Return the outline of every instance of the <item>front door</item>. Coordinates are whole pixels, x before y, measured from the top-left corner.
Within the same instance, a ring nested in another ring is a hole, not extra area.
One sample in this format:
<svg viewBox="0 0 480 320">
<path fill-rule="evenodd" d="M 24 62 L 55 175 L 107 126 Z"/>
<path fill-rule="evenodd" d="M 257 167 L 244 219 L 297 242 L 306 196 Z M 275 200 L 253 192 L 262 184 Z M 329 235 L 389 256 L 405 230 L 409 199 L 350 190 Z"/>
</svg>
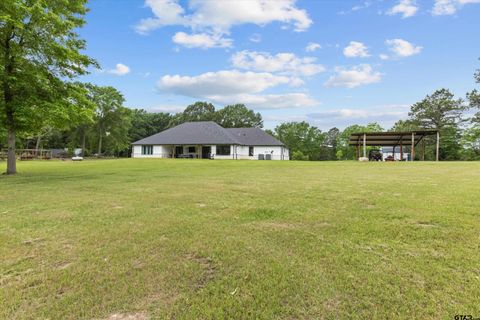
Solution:
<svg viewBox="0 0 480 320">
<path fill-rule="evenodd" d="M 202 146 L 202 159 L 209 159 L 211 155 L 211 146 Z"/>
</svg>

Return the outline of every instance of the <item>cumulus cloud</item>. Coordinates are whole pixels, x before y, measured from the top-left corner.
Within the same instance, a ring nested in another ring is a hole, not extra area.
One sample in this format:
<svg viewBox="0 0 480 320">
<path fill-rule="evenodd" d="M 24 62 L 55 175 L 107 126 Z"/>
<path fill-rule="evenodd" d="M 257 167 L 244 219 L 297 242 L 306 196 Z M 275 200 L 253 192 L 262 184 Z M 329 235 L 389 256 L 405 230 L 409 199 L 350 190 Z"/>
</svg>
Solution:
<svg viewBox="0 0 480 320">
<path fill-rule="evenodd" d="M 141 20 L 135 28 L 138 33 L 145 34 L 153 30 L 166 26 L 178 25 L 190 28 L 195 32 L 205 33 L 219 37 L 230 33 L 230 29 L 235 25 L 248 24 L 265 25 L 274 22 L 280 22 L 292 26 L 294 30 L 298 32 L 307 30 L 312 23 L 312 21 L 305 10 L 297 8 L 295 4 L 296 0 L 265 0 L 231 1 L 190 0 L 188 4 L 188 12 L 180 4 L 178 0 L 146 0 L 144 4 L 152 10 L 153 17 Z"/>
<path fill-rule="evenodd" d="M 285 84 L 291 84 L 293 80 L 289 77 L 275 75 L 268 73 L 243 72 L 235 70 L 224 70 L 216 72 L 209 72 L 194 76 L 166 75 L 162 77 L 158 83 L 159 88 L 164 91 L 177 94 L 194 97 L 205 97 L 217 95 L 229 95 L 247 93 L 257 93 L 278 85 Z"/>
<path fill-rule="evenodd" d="M 391 127 L 397 120 L 404 119 L 408 116 L 409 109 L 409 105 L 383 105 L 360 109 L 358 108 L 346 108 L 330 109 L 319 112 L 307 114 L 306 116 L 309 122 L 311 122 L 319 126 L 319 127 L 328 128 L 335 126 L 342 128 L 354 124 L 365 125 L 372 122 L 377 122 L 385 127 Z"/>
<path fill-rule="evenodd" d="M 158 81 L 157 85 L 162 92 L 191 97 L 196 98 L 206 99 L 215 103 L 245 103 L 257 108 L 281 108 L 307 106 L 319 104 L 305 93 L 263 94 L 263 91 L 281 85 L 296 85 L 297 78 L 273 74 L 265 72 L 259 73 L 249 71 L 243 72 L 236 70 L 223 70 L 216 72 L 209 72 L 195 76 L 165 75 Z"/>
<path fill-rule="evenodd" d="M 114 74 L 120 76 L 126 75 L 126 74 L 130 73 L 130 68 L 126 65 L 121 63 L 117 63 L 115 68 L 108 71 L 109 73 Z"/>
<path fill-rule="evenodd" d="M 343 53 L 345 56 L 350 58 L 357 57 L 369 57 L 368 49 L 363 43 L 355 41 L 351 41 L 348 46 L 344 48 Z"/>
<path fill-rule="evenodd" d="M 321 65 L 315 63 L 316 58 L 310 57 L 299 58 L 294 53 L 279 53 L 274 55 L 264 52 L 258 52 L 245 50 L 236 53 L 232 56 L 231 60 L 234 67 L 242 69 L 265 72 L 269 72 L 302 76 L 311 76 L 325 71 L 325 68 Z"/>
<path fill-rule="evenodd" d="M 415 45 L 405 40 L 401 39 L 390 39 L 385 42 L 388 47 L 390 52 L 392 52 L 394 58 L 402 58 L 412 56 L 418 54 L 422 51 L 423 47 Z M 383 54 L 380 56 L 382 60 L 386 60 L 390 58 L 390 56 Z"/>
<path fill-rule="evenodd" d="M 182 32 L 177 32 L 172 38 L 173 42 L 180 45 L 184 46 L 188 48 L 200 48 L 204 49 L 218 47 L 223 48 L 232 46 L 232 39 L 224 38 L 220 36 L 216 35 L 212 35 L 204 33 L 194 34 L 189 34 Z"/>
<path fill-rule="evenodd" d="M 371 84 L 375 83 L 380 82 L 382 76 L 380 72 L 375 72 L 372 67 L 368 64 L 360 64 L 362 65 L 355 66 L 349 69 L 342 67 L 335 67 L 335 74 L 330 77 L 325 84 L 328 87 L 341 87 L 354 88 L 359 86 Z"/>
<path fill-rule="evenodd" d="M 209 99 L 216 103 L 227 104 L 238 103 L 239 101 L 255 108 L 256 109 L 280 109 L 293 108 L 310 107 L 319 105 L 319 102 L 304 93 L 287 93 L 283 94 L 244 94 L 229 96 L 213 96 Z"/>
<path fill-rule="evenodd" d="M 417 12 L 418 11 L 418 7 L 415 0 L 400 0 L 396 5 L 389 10 L 387 12 L 388 15 L 392 15 L 401 14 L 403 18 L 406 18 L 414 16 Z"/>
<path fill-rule="evenodd" d="M 305 49 L 306 52 L 313 52 L 317 50 L 322 48 L 320 44 L 313 42 L 309 42 Z"/>
<path fill-rule="evenodd" d="M 432 15 L 452 15 L 454 14 L 465 5 L 467 4 L 471 4 L 480 3 L 480 0 L 435 0 L 434 6 L 432 10 Z"/>
</svg>

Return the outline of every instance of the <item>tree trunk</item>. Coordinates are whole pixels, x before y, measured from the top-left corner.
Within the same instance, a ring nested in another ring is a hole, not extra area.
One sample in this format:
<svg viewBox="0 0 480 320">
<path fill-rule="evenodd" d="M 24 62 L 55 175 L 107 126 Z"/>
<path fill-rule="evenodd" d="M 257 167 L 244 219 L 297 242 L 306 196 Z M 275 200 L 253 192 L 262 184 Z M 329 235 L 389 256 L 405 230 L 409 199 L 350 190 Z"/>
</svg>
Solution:
<svg viewBox="0 0 480 320">
<path fill-rule="evenodd" d="M 13 128 L 9 128 L 8 131 L 8 143 L 7 164 L 7 169 L 6 174 L 10 175 L 11 174 L 15 174 L 17 173 L 16 166 L 16 145 L 15 147 L 16 137 L 15 131 Z"/>
<path fill-rule="evenodd" d="M 85 130 L 86 132 L 85 128 L 83 131 L 82 144 L 82 154 L 83 158 L 85 156 L 86 140 L 86 134 Z"/>
<path fill-rule="evenodd" d="M 7 35 L 4 45 L 5 50 L 4 53 L 4 71 L 5 79 L 3 82 L 3 100 L 6 113 L 6 125 L 8 133 L 7 167 L 6 174 L 16 174 L 16 158 L 15 151 L 16 147 L 15 145 L 16 141 L 15 126 L 14 112 L 12 104 L 14 97 L 8 79 L 14 75 L 14 60 L 10 53 L 10 43 L 14 30 L 14 26 L 10 25 L 10 35 Z"/>
<path fill-rule="evenodd" d="M 39 150 L 42 137 L 43 136 L 39 135 L 38 134 L 35 148 L 35 154 L 37 155 L 39 154 Z"/>
<path fill-rule="evenodd" d="M 103 137 L 101 133 L 100 133 L 98 145 L 98 153 L 99 157 L 101 155 L 102 145 L 102 139 Z"/>
</svg>

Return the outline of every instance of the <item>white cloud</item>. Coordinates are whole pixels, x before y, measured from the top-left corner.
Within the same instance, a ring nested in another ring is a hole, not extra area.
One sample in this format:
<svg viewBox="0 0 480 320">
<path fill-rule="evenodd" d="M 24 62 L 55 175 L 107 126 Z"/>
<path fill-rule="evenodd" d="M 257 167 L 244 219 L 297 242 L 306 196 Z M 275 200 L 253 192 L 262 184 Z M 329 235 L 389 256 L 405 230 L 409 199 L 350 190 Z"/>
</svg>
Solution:
<svg viewBox="0 0 480 320">
<path fill-rule="evenodd" d="M 249 70 L 265 72 L 270 72 L 302 76 L 311 76 L 319 73 L 325 71 L 325 68 L 321 65 L 315 63 L 316 58 L 308 57 L 300 58 L 292 53 L 280 53 L 273 55 L 265 52 L 245 51 L 241 51 L 234 54 L 231 59 L 234 67 Z"/>
<path fill-rule="evenodd" d="M 388 15 L 392 15 L 401 14 L 403 18 L 406 18 L 414 16 L 417 12 L 418 11 L 418 7 L 415 0 L 399 0 L 399 2 L 387 12 Z"/>
<path fill-rule="evenodd" d="M 382 76 L 380 72 L 374 72 L 371 66 L 367 64 L 363 64 L 361 65 L 355 66 L 349 69 L 343 67 L 339 67 L 335 68 L 335 74 L 331 76 L 325 84 L 328 87 L 342 87 L 353 88 L 359 86 L 380 82 Z"/>
<path fill-rule="evenodd" d="M 149 108 L 148 107 L 148 111 L 153 112 L 175 113 L 184 112 L 182 111 L 186 108 L 185 107 L 184 105 L 170 105 L 166 104 L 168 105 L 159 105 Z"/>
<path fill-rule="evenodd" d="M 209 97 L 210 100 L 216 103 L 226 104 L 243 103 L 256 109 L 280 109 L 293 108 L 310 107 L 319 105 L 319 102 L 304 93 L 287 93 L 283 94 L 244 94 L 228 96 L 213 96 Z"/>
<path fill-rule="evenodd" d="M 360 108 L 347 108 L 331 109 L 306 115 L 309 122 L 311 122 L 319 126 L 319 127 L 328 128 L 335 126 L 341 128 L 354 124 L 365 125 L 372 122 L 376 122 L 385 127 L 390 127 L 397 121 L 401 119 L 405 119 L 408 115 L 410 105 L 383 105 L 359 109 Z"/>
<path fill-rule="evenodd" d="M 390 57 L 386 54 L 380 54 L 379 56 L 381 60 L 388 60 Z"/>
<path fill-rule="evenodd" d="M 194 97 L 207 97 L 217 95 L 230 95 L 248 93 L 257 93 L 278 85 L 287 84 L 292 84 L 293 79 L 286 76 L 279 76 L 268 73 L 242 72 L 235 70 L 223 70 L 223 71 L 203 73 L 197 76 L 166 75 L 162 77 L 158 83 L 159 88 L 164 91 L 177 94 Z"/>
<path fill-rule="evenodd" d="M 204 49 L 218 47 L 224 48 L 225 47 L 232 47 L 232 39 L 224 38 L 218 35 L 212 35 L 204 33 L 194 34 L 187 34 L 183 32 L 177 32 L 172 38 L 173 42 L 180 45 L 184 46 L 188 48 L 200 48 Z"/>
<path fill-rule="evenodd" d="M 357 57 L 369 57 L 368 49 L 363 43 L 355 41 L 351 41 L 348 46 L 344 48 L 343 53 L 345 56 L 350 58 Z"/>
<path fill-rule="evenodd" d="M 412 56 L 418 54 L 422 51 L 423 47 L 419 46 L 417 46 L 405 40 L 401 39 L 390 39 L 385 42 L 389 49 L 394 55 L 394 56 L 399 58 Z"/>
<path fill-rule="evenodd" d="M 435 3 L 431 13 L 434 15 L 452 15 L 454 14 L 466 4 L 471 4 L 480 3 L 480 0 L 435 0 Z"/>
<path fill-rule="evenodd" d="M 249 37 L 249 41 L 256 43 L 257 43 L 261 42 L 262 38 L 260 34 L 256 33 L 253 34 Z"/>
<path fill-rule="evenodd" d="M 126 74 L 130 73 L 130 68 L 127 66 L 121 63 L 117 63 L 115 68 L 108 71 L 109 73 L 114 74 L 120 76 L 126 75 Z"/>
<path fill-rule="evenodd" d="M 305 49 L 306 52 L 313 52 L 317 50 L 322 48 L 320 44 L 313 42 L 309 42 Z"/>
<path fill-rule="evenodd" d="M 319 103 L 304 93 L 262 94 L 263 91 L 281 85 L 295 85 L 299 78 L 276 75 L 269 73 L 242 72 L 237 70 L 224 70 L 216 72 L 209 72 L 195 76 L 165 75 L 159 80 L 157 85 L 162 92 L 209 100 L 215 103 L 245 103 L 257 108 L 283 108 L 317 105 Z"/>
<path fill-rule="evenodd" d="M 280 22 L 286 25 L 292 25 L 296 32 L 308 30 L 312 22 L 305 10 L 297 8 L 295 4 L 296 0 L 265 0 L 231 1 L 190 0 L 188 4 L 188 12 L 180 5 L 178 0 L 146 0 L 144 4 L 152 10 L 153 17 L 141 20 L 135 28 L 138 33 L 145 34 L 155 29 L 167 26 L 178 25 L 190 28 L 196 33 L 200 32 L 205 33 L 219 37 L 230 33 L 230 29 L 235 25 L 248 24 L 265 25 L 274 22 Z"/>
</svg>

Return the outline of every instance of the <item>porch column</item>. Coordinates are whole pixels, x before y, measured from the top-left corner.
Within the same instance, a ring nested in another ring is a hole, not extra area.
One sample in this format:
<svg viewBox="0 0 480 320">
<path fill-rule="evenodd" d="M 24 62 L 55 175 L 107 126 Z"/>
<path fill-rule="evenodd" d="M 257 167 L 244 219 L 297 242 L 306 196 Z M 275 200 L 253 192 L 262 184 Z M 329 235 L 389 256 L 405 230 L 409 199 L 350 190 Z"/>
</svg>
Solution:
<svg viewBox="0 0 480 320">
<path fill-rule="evenodd" d="M 440 138 L 439 131 L 437 131 L 436 147 L 436 161 L 439 161 L 439 154 Z"/>
<path fill-rule="evenodd" d="M 175 158 L 175 150 L 176 146 L 174 144 L 172 147 L 172 158 Z"/>
<path fill-rule="evenodd" d="M 364 133 L 363 138 L 363 157 L 366 158 L 366 133 Z"/>
<path fill-rule="evenodd" d="M 413 163 L 415 156 L 415 134 L 416 133 L 412 132 L 411 141 L 411 160 Z"/>
<path fill-rule="evenodd" d="M 400 161 L 403 161 L 403 143 L 401 140 L 400 145 Z"/>
</svg>

